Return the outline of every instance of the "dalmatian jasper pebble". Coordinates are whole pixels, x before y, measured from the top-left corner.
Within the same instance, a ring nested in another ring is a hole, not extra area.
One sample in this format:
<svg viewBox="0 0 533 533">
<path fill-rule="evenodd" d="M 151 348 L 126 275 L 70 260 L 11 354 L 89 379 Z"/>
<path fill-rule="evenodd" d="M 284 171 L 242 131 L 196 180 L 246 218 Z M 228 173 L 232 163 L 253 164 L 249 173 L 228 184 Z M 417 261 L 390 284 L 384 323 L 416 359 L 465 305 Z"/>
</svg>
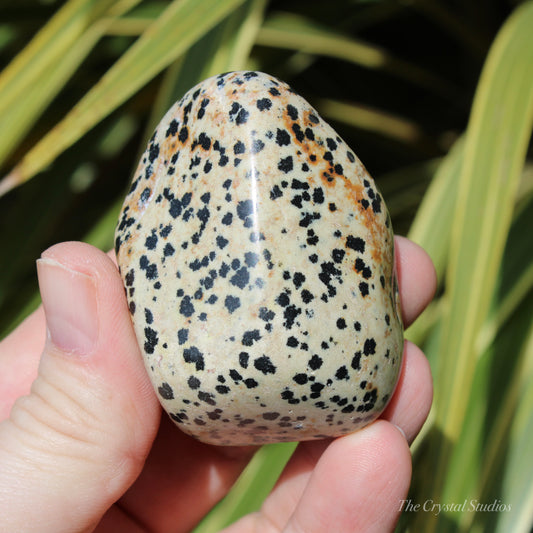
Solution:
<svg viewBox="0 0 533 533">
<path fill-rule="evenodd" d="M 116 233 L 116 252 L 136 334 L 144 355 L 146 367 L 164 409 L 183 431 L 202 441 L 219 445 L 241 445 L 319 439 L 350 433 L 380 416 L 395 388 L 401 364 L 403 337 L 394 264 L 393 235 L 388 211 L 371 177 L 353 152 L 308 103 L 283 82 L 260 72 L 232 72 L 213 77 L 197 85 L 169 110 L 157 128 L 143 156 L 122 209 Z"/>
</svg>

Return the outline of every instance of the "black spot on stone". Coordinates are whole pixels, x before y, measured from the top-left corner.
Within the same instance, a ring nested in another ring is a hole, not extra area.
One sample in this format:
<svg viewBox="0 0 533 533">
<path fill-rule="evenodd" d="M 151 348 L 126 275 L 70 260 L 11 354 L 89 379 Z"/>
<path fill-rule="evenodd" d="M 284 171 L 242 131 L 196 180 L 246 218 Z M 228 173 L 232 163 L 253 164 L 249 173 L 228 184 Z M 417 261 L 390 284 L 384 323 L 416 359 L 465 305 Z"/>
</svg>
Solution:
<svg viewBox="0 0 533 533">
<path fill-rule="evenodd" d="M 188 420 L 188 415 L 187 417 L 186 413 L 170 413 L 169 416 L 176 422 L 181 424 L 184 420 Z"/>
<path fill-rule="evenodd" d="M 219 248 L 222 249 L 229 243 L 229 240 L 225 238 L 221 235 L 218 235 L 216 238 L 216 243 Z"/>
<path fill-rule="evenodd" d="M 299 226 L 302 227 L 307 228 L 314 220 L 318 220 L 321 218 L 320 213 L 316 212 L 312 213 L 306 213 L 304 214 L 299 222 Z"/>
<path fill-rule="evenodd" d="M 256 103 L 258 109 L 261 111 L 269 110 L 272 106 L 272 101 L 268 98 L 261 98 L 263 99 L 258 99 Z"/>
<path fill-rule="evenodd" d="M 259 261 L 259 255 L 255 253 L 251 252 L 246 252 L 245 255 L 245 264 L 251 268 L 255 267 Z"/>
<path fill-rule="evenodd" d="M 248 368 L 249 356 L 250 355 L 246 352 L 240 352 L 239 357 L 239 363 L 241 367 L 245 369 Z"/>
<path fill-rule="evenodd" d="M 232 313 L 241 306 L 240 298 L 229 295 L 225 297 L 225 299 L 224 303 L 227 310 L 231 313 Z"/>
<path fill-rule="evenodd" d="M 133 285 L 135 278 L 135 274 L 133 269 L 126 274 L 125 279 L 125 283 L 127 287 L 131 287 Z"/>
<path fill-rule="evenodd" d="M 364 355 L 369 356 L 367 355 L 375 354 L 376 345 L 376 341 L 372 338 L 369 338 L 365 340 L 363 351 Z"/>
<path fill-rule="evenodd" d="M 236 382 L 242 380 L 242 376 L 241 375 L 237 370 L 233 369 L 231 369 L 229 373 L 230 377 Z"/>
<path fill-rule="evenodd" d="M 322 366 L 323 362 L 322 358 L 321 358 L 316 354 L 314 354 L 308 362 L 308 365 L 311 370 L 316 370 L 320 368 Z"/>
<path fill-rule="evenodd" d="M 329 149 L 333 151 L 337 149 L 337 144 L 334 139 L 330 138 L 326 138 L 326 143 Z"/>
<path fill-rule="evenodd" d="M 345 253 L 345 251 L 341 249 L 334 249 L 332 252 L 332 257 L 335 263 L 341 263 L 344 257 Z"/>
<path fill-rule="evenodd" d="M 301 309 L 294 305 L 290 305 L 284 308 L 284 316 L 285 320 L 283 324 L 286 329 L 291 329 L 294 324 L 296 317 L 301 314 Z"/>
<path fill-rule="evenodd" d="M 308 378 L 307 374 L 303 373 L 299 373 L 295 375 L 294 375 L 292 379 L 298 384 L 303 385 L 307 383 L 308 382 Z"/>
<path fill-rule="evenodd" d="M 276 420 L 280 415 L 280 413 L 276 412 L 266 412 L 261 416 L 266 420 Z"/>
<path fill-rule="evenodd" d="M 210 393 L 202 391 L 198 391 L 198 398 L 202 401 L 209 404 L 210 405 L 216 405 L 216 403 L 214 399 L 214 395 Z"/>
<path fill-rule="evenodd" d="M 269 357 L 264 355 L 254 360 L 254 367 L 265 375 L 270 374 L 276 374 L 276 367 L 271 361 Z"/>
<path fill-rule="evenodd" d="M 251 330 L 244 332 L 241 343 L 245 346 L 252 346 L 254 342 L 255 342 L 261 339 L 260 333 L 258 329 L 253 329 L 255 330 Z"/>
<path fill-rule="evenodd" d="M 298 289 L 302 286 L 302 284 L 305 282 L 306 278 L 304 274 L 300 272 L 295 272 L 294 276 L 293 277 L 293 282 L 297 290 Z"/>
<path fill-rule="evenodd" d="M 337 369 L 337 370 L 335 374 L 335 378 L 339 380 L 344 379 L 348 379 L 348 371 L 346 367 L 344 365 Z"/>
<path fill-rule="evenodd" d="M 211 139 L 203 132 L 201 132 L 198 138 L 198 142 L 201 147 L 205 150 L 209 150 L 211 146 Z"/>
<path fill-rule="evenodd" d="M 187 382 L 189 387 L 194 390 L 199 388 L 201 384 L 200 380 L 197 378 L 193 376 L 191 376 L 188 378 L 188 382 Z"/>
<path fill-rule="evenodd" d="M 278 169 L 283 172 L 287 173 L 293 170 L 293 161 L 292 156 L 287 156 L 287 157 L 280 159 L 279 163 L 278 164 Z"/>
<path fill-rule="evenodd" d="M 155 346 L 158 344 L 158 339 L 157 332 L 153 329 L 147 326 L 144 330 L 145 338 L 144 349 L 147 354 L 151 354 L 154 353 Z"/>
<path fill-rule="evenodd" d="M 180 303 L 179 313 L 188 318 L 194 314 L 195 310 L 194 306 L 189 296 L 184 296 Z"/>
<path fill-rule="evenodd" d="M 182 345 L 187 342 L 188 338 L 188 329 L 181 328 L 183 329 L 178 330 L 177 337 L 178 335 L 178 341 L 179 345 Z"/>
<path fill-rule="evenodd" d="M 362 258 L 357 258 L 355 262 L 355 270 L 358 272 L 362 273 L 362 274 L 365 279 L 369 279 L 372 275 L 372 271 L 371 270 L 365 263 Z"/>
<path fill-rule="evenodd" d="M 232 224 L 233 216 L 234 215 L 230 212 L 227 212 L 222 219 L 222 224 L 228 226 Z"/>
<path fill-rule="evenodd" d="M 290 135 L 286 130 L 280 129 L 278 127 L 276 134 L 276 144 L 279 146 L 285 146 L 289 145 L 291 141 L 290 139 Z"/>
<path fill-rule="evenodd" d="M 295 123 L 294 123 L 291 128 L 295 136 L 297 141 L 301 143 L 305 138 L 305 135 L 301 128 L 299 124 Z"/>
<path fill-rule="evenodd" d="M 176 135 L 176 134 L 178 130 L 179 122 L 174 119 L 170 122 L 170 123 L 165 136 L 167 137 L 171 136 Z"/>
<path fill-rule="evenodd" d="M 363 253 L 364 253 L 365 249 L 365 242 L 362 238 L 349 235 L 347 238 L 346 242 L 346 246 L 358 252 Z"/>
<path fill-rule="evenodd" d="M 322 204 L 324 201 L 324 194 L 322 188 L 318 187 L 320 188 L 315 188 L 313 192 L 313 202 L 316 204 Z"/>
<path fill-rule="evenodd" d="M 298 346 L 299 345 L 299 341 L 294 336 L 290 336 L 287 340 L 287 341 L 286 345 L 294 348 Z"/>
<path fill-rule="evenodd" d="M 369 288 L 368 283 L 364 282 L 360 282 L 362 283 L 359 283 L 359 288 L 360 292 L 363 297 L 367 296 L 369 293 Z"/>
<path fill-rule="evenodd" d="M 149 309 L 145 308 L 145 319 L 147 324 L 152 324 L 153 322 L 153 315 L 151 311 Z"/>
<path fill-rule="evenodd" d="M 308 190 L 310 187 L 308 183 L 304 181 L 299 180 L 295 178 L 295 179 L 292 180 L 291 184 L 291 188 L 297 190 Z"/>
<path fill-rule="evenodd" d="M 336 325 L 338 329 L 345 329 L 347 326 L 346 322 L 344 318 L 340 318 L 336 321 Z"/>
<path fill-rule="evenodd" d="M 258 386 L 258 382 L 254 379 L 252 378 L 248 378 L 244 380 L 244 385 L 245 383 L 246 387 L 250 389 Z"/>
<path fill-rule="evenodd" d="M 238 126 L 247 122 L 249 116 L 249 112 L 243 108 L 241 108 L 238 113 L 235 122 Z"/>
<path fill-rule="evenodd" d="M 184 349 L 183 354 L 184 359 L 186 363 L 194 363 L 197 371 L 204 370 L 204 361 L 203 354 L 196 347 L 192 346 L 192 347 Z"/>
<path fill-rule="evenodd" d="M 286 307 L 290 302 L 290 299 L 287 293 L 288 292 L 283 292 L 275 299 L 276 303 L 282 307 Z"/>
<path fill-rule="evenodd" d="M 164 382 L 158 387 L 158 391 L 160 395 L 163 399 L 170 400 L 174 399 L 173 389 L 172 388 L 168 383 Z"/>
<path fill-rule="evenodd" d="M 292 120 L 297 120 L 298 118 L 298 112 L 297 108 L 290 104 L 288 104 L 287 107 L 287 112 L 289 116 Z"/>
<path fill-rule="evenodd" d="M 148 153 L 149 151 L 148 158 L 151 164 L 152 163 L 157 159 L 157 158 L 159 154 L 159 144 L 155 143 L 152 142 L 149 147 Z"/>
<path fill-rule="evenodd" d="M 248 285 L 249 281 L 249 273 L 247 267 L 241 267 L 230 279 L 230 283 L 238 288 L 243 289 Z"/>
<path fill-rule="evenodd" d="M 230 270 L 230 266 L 225 263 L 223 263 L 220 268 L 219 271 L 220 276 L 223 278 L 225 278 Z"/>
<path fill-rule="evenodd" d="M 217 385 L 215 388 L 216 391 L 221 394 L 226 394 L 230 392 L 230 388 L 228 386 L 222 385 Z"/>
<path fill-rule="evenodd" d="M 178 138 L 181 143 L 185 143 L 188 138 L 188 128 L 185 126 L 183 126 L 180 131 Z"/>
<path fill-rule="evenodd" d="M 245 200 L 239 202 L 237 206 L 237 214 L 240 219 L 244 222 L 245 227 L 252 227 L 252 221 L 250 215 L 254 214 L 253 213 L 253 204 L 252 200 Z"/>
<path fill-rule="evenodd" d="M 309 290 L 305 289 L 301 291 L 301 296 L 304 303 L 310 303 L 314 298 L 313 294 L 309 291 Z"/>
<path fill-rule="evenodd" d="M 258 139 L 254 139 L 252 143 L 251 152 L 252 154 L 256 154 L 263 150 L 264 146 L 265 146 L 264 142 Z"/>
<path fill-rule="evenodd" d="M 258 309 L 260 310 L 258 315 L 260 319 L 266 322 L 270 321 L 275 317 L 275 313 L 267 308 L 266 307 L 262 307 Z"/>
<path fill-rule="evenodd" d="M 236 155 L 245 153 L 245 146 L 243 142 L 241 141 L 237 141 L 234 146 L 233 149 L 234 154 Z"/>
<path fill-rule="evenodd" d="M 175 253 L 175 249 L 174 248 L 170 243 L 166 243 L 166 244 L 163 251 L 164 256 L 167 257 L 171 256 Z"/>
<path fill-rule="evenodd" d="M 282 196 L 284 194 L 283 193 L 277 184 L 271 190 L 270 195 L 270 199 L 273 200 L 274 200 Z"/>
<path fill-rule="evenodd" d="M 143 203 L 147 202 L 150 196 L 151 190 L 150 188 L 145 188 L 141 194 L 140 197 L 140 201 Z"/>
</svg>

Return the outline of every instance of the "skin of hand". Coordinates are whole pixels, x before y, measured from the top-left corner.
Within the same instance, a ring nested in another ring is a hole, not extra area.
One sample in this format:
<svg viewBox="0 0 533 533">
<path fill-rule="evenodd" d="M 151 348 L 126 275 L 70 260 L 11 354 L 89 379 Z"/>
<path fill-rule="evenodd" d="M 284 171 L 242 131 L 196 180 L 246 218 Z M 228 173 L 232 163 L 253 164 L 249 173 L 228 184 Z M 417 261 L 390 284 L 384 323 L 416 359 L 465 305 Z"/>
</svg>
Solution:
<svg viewBox="0 0 533 533">
<path fill-rule="evenodd" d="M 257 448 L 251 447 L 215 447 L 198 442 L 179 431 L 162 412 L 145 370 L 129 316 L 121 279 L 111 257 L 86 244 L 71 242 L 54 246 L 44 252 L 37 266 L 43 305 L 0 343 L 0 531 L 21 532 L 175 532 L 190 531 L 203 515 L 227 492 Z M 432 382 L 428 362 L 417 347 L 406 341 L 402 370 L 394 396 L 379 420 L 352 434 L 332 440 L 301 442 L 261 510 L 245 517 L 226 529 L 226 533 L 254 532 L 380 532 L 392 530 L 399 516 L 400 501 L 406 497 L 411 475 L 410 444 L 419 432 L 429 412 L 432 398 Z M 422 312 L 433 296 L 436 285 L 435 272 L 427 253 L 406 238 L 396 237 L 396 260 L 403 317 L 406 327 Z"/>
</svg>

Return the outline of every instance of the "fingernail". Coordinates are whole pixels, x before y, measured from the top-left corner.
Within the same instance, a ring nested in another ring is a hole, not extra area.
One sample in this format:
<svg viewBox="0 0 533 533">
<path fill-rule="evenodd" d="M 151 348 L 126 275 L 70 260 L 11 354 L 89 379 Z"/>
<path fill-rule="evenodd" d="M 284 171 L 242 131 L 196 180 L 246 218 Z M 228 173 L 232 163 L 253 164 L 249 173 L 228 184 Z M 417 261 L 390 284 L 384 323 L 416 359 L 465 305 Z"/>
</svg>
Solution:
<svg viewBox="0 0 533 533">
<path fill-rule="evenodd" d="M 98 334 L 98 326 L 95 282 L 90 276 L 73 270 L 50 258 L 42 258 L 37 261 L 37 267 L 40 290 L 46 317 L 46 321 L 49 338 L 54 345 L 64 351 L 82 355 L 91 353 L 96 346 Z"/>
<path fill-rule="evenodd" d="M 407 441 L 407 438 L 405 433 L 403 429 L 399 426 L 395 424 L 393 424 L 400 432 L 402 434 L 406 441 Z"/>
</svg>

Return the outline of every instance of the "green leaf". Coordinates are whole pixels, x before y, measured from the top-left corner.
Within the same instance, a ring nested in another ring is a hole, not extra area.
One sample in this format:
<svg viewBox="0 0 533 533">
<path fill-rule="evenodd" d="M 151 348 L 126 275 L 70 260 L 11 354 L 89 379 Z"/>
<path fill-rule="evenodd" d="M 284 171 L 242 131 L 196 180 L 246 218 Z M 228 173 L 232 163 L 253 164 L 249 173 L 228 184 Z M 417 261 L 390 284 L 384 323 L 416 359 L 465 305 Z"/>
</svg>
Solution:
<svg viewBox="0 0 533 533">
<path fill-rule="evenodd" d="M 263 502 L 274 486 L 285 465 L 296 448 L 296 443 L 278 443 L 263 446 L 255 455 L 241 475 L 229 493 L 197 527 L 193 533 L 215 533 L 247 514 L 259 510 Z"/>
<path fill-rule="evenodd" d="M 442 281 L 448 257 L 451 230 L 456 202 L 456 197 L 464 150 L 464 140 L 460 139 L 455 144 L 440 165 L 420 205 L 409 232 L 408 237 L 425 249 L 433 261 L 439 281 Z"/>
<path fill-rule="evenodd" d="M 210 0 L 175 0 L 168 7 L 104 76 L 68 114 L 65 118 L 33 147 L 7 177 L 0 184 L 0 194 L 29 179 L 48 165 L 61 153 L 69 147 L 101 120 L 114 110 L 175 60 L 195 42 L 233 9 L 240 5 L 245 0 L 220 0 L 214 3 Z"/>
<path fill-rule="evenodd" d="M 519 7 L 501 31 L 491 50 L 480 80 L 465 140 L 464 160 L 460 175 L 452 234 L 450 262 L 447 279 L 447 295 L 449 303 L 443 326 L 440 373 L 442 378 L 437 393 L 437 420 L 445 436 L 453 443 L 457 438 L 464 414 L 464 393 L 469 392 L 476 361 L 474 348 L 496 284 L 496 278 L 511 221 L 516 194 L 533 123 L 533 69 L 529 68 L 533 62 L 533 48 L 531 38 L 531 28 L 533 24 L 533 2 Z"/>
<path fill-rule="evenodd" d="M 433 456 L 437 461 L 435 475 L 419 488 L 422 494 L 443 503 L 444 493 L 448 499 L 462 491 L 460 481 L 455 486 L 452 477 L 447 484 L 450 466 L 449 461 L 455 446 L 465 447 L 465 440 L 458 444 L 468 410 L 468 398 L 474 393 L 473 384 L 479 358 L 478 341 L 493 295 L 497 289 L 497 279 L 511 222 L 522 169 L 533 123 L 533 50 L 531 35 L 533 20 L 533 3 L 526 3 L 518 8 L 503 27 L 491 49 L 480 79 L 466 135 L 451 236 L 449 265 L 447 271 L 441 339 L 438 350 L 436 371 L 435 420 L 433 435 Z M 443 512 L 437 518 L 423 515 L 417 517 L 417 527 L 425 531 L 433 531 L 436 525 L 458 520 L 456 514 Z"/>
<path fill-rule="evenodd" d="M 517 409 L 509 433 L 509 444 L 507 462 L 503 477 L 501 498 L 503 503 L 511 508 L 499 514 L 499 518 L 496 530 L 497 533 L 530 533 L 533 522 L 533 484 L 531 480 L 531 474 L 533 467 L 533 456 L 531 452 L 531 443 L 533 439 L 533 418 L 531 414 L 533 410 L 533 329 L 531 327 L 528 340 L 524 350 L 524 362 L 520 374 L 520 380 L 517 384 Z"/>
<path fill-rule="evenodd" d="M 396 57 L 387 50 L 363 41 L 344 35 L 336 28 L 332 28 L 319 24 L 304 16 L 290 13 L 277 12 L 268 17 L 258 35 L 257 44 L 270 47 L 285 48 L 308 54 L 313 54 L 337 58 L 357 64 L 367 68 L 383 70 L 391 73 L 398 77 L 430 89 L 435 92 L 448 97 L 456 96 L 456 91 L 448 82 L 427 70 Z"/>
<path fill-rule="evenodd" d="M 69 0 L 42 29 L 27 46 L 4 70 L 0 76 L 0 131 L 9 131 L 9 135 L 0 135 L 0 164 L 18 144 L 47 106 L 58 93 L 100 39 L 114 19 L 141 0 L 125 0 L 118 2 L 111 0 Z"/>
</svg>

